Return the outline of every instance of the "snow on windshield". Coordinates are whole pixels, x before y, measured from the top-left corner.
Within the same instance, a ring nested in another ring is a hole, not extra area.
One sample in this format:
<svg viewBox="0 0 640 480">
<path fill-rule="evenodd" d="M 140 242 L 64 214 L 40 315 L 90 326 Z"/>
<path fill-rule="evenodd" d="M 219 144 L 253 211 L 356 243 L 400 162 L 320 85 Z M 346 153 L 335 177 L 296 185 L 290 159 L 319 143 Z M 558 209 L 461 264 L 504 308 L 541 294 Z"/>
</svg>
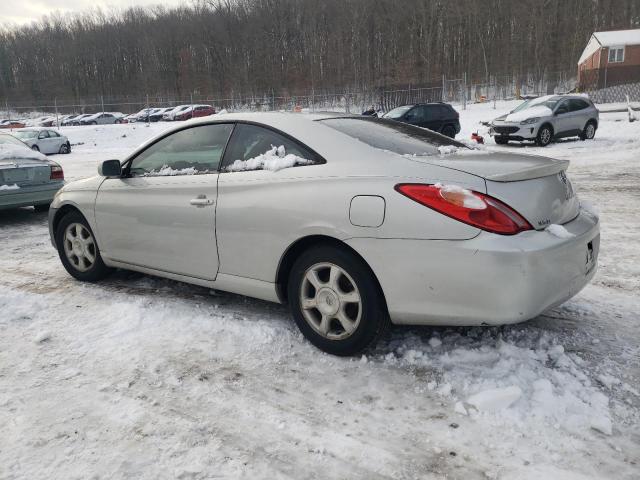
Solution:
<svg viewBox="0 0 640 480">
<path fill-rule="evenodd" d="M 286 154 L 285 147 L 281 145 L 277 147 L 272 145 L 272 148 L 263 154 L 261 154 L 256 157 L 245 160 L 235 160 L 234 163 L 226 167 L 226 171 L 232 172 L 263 169 L 273 171 L 278 171 L 282 169 L 289 168 L 299 165 L 308 165 L 313 163 L 313 161 L 298 156 L 293 154 Z"/>
<path fill-rule="evenodd" d="M 547 106 L 543 105 L 535 105 L 513 113 L 509 114 L 505 119 L 505 121 L 517 122 L 526 120 L 530 118 L 551 116 L 553 113 L 551 109 Z"/>
</svg>

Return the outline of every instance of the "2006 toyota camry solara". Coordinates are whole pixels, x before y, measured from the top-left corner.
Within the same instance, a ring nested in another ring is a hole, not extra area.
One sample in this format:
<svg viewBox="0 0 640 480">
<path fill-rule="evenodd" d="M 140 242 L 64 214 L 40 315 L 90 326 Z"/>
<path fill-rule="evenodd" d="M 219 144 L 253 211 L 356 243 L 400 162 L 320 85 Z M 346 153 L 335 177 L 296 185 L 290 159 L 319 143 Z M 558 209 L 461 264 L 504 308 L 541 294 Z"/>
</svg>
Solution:
<svg viewBox="0 0 640 480">
<path fill-rule="evenodd" d="M 56 196 L 49 213 L 50 235 L 66 271 L 79 280 L 96 282 L 115 268 L 124 268 L 276 302 L 288 302 L 297 325 L 307 339 L 322 350 L 342 356 L 357 353 L 373 343 L 391 322 L 398 324 L 453 325 L 493 325 L 525 321 L 575 295 L 595 274 L 599 242 L 599 219 L 581 206 L 565 173 L 568 162 L 533 156 L 474 150 L 429 130 L 385 119 L 314 114 L 260 113 L 223 115 L 184 123 L 143 144 L 124 161 L 103 161 L 98 176 L 67 184 Z"/>
</svg>

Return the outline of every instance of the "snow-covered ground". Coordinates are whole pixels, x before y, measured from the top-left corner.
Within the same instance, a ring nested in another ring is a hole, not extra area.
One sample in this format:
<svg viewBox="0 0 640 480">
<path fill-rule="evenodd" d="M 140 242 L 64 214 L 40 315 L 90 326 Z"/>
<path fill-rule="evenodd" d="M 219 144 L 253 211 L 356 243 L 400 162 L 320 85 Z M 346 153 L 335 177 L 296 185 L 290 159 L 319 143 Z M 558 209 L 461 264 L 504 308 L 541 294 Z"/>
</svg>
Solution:
<svg viewBox="0 0 640 480">
<path fill-rule="evenodd" d="M 624 112 L 601 115 L 601 126 L 593 142 L 563 141 L 543 149 L 527 145 L 496 146 L 488 139 L 489 148 L 571 159 L 569 174 L 580 197 L 599 209 L 602 225 L 600 268 L 592 284 L 571 301 L 523 324 L 497 328 L 395 328 L 366 358 L 344 359 L 323 354 L 304 341 L 282 306 L 123 271 L 96 285 L 78 283 L 66 274 L 48 240 L 46 216 L 26 209 L 0 213 L 0 479 L 37 478 L 293 478 L 604 479 L 638 479 L 640 472 L 640 122 L 628 123 Z M 63 128 L 73 145 L 73 154 L 52 157 L 63 165 L 68 180 L 93 175 L 99 160 L 118 158 L 168 125 L 161 124 Z M 461 139 L 486 130 L 478 123 L 508 111 L 514 104 L 469 105 L 461 114 Z"/>
</svg>

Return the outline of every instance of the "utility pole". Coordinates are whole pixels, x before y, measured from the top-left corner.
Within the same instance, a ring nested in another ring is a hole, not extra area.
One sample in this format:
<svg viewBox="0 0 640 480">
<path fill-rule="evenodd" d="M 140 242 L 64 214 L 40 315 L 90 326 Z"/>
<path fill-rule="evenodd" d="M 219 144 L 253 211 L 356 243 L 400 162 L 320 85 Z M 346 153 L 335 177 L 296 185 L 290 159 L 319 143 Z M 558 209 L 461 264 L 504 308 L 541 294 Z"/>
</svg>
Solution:
<svg viewBox="0 0 640 480">
<path fill-rule="evenodd" d="M 103 114 L 105 110 L 104 109 L 104 99 L 102 94 L 101 96 L 101 102 L 102 112 Z"/>
<path fill-rule="evenodd" d="M 59 117 L 58 113 L 57 102 L 57 98 L 58 97 L 54 98 L 54 105 L 56 117 L 56 124 L 58 131 L 60 128 Z"/>
<path fill-rule="evenodd" d="M 150 120 L 149 100 L 149 96 L 150 95 L 146 94 L 146 121 L 147 125 L 149 124 Z"/>
<path fill-rule="evenodd" d="M 446 78 L 444 74 L 442 76 L 442 102 L 446 102 Z"/>
<path fill-rule="evenodd" d="M 463 110 L 466 110 L 466 106 L 467 100 L 466 102 L 467 88 L 467 73 L 465 72 L 463 76 Z"/>
</svg>

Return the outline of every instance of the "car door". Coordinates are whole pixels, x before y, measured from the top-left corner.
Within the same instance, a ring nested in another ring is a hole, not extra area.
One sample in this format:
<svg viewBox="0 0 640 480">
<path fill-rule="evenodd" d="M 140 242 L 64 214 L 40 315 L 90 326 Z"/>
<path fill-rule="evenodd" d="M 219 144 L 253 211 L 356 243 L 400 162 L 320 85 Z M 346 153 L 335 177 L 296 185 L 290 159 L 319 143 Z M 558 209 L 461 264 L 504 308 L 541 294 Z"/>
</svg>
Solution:
<svg viewBox="0 0 640 480">
<path fill-rule="evenodd" d="M 572 125 L 573 129 L 577 132 L 581 132 L 584 128 L 588 119 L 586 112 L 590 105 L 584 100 L 575 98 L 577 99 L 571 99 L 569 100 Z"/>
<path fill-rule="evenodd" d="M 39 132 L 37 144 L 39 149 L 41 153 L 45 154 L 58 153 L 53 151 L 53 144 L 54 140 L 50 138 L 48 130 L 43 130 Z"/>
<path fill-rule="evenodd" d="M 554 136 L 565 136 L 569 133 L 574 129 L 573 124 L 573 120 L 570 109 L 569 100 L 562 100 L 557 106 L 554 113 Z"/>
<path fill-rule="evenodd" d="M 63 136 L 62 138 L 59 134 L 59 133 L 53 130 L 49 130 L 48 132 L 50 141 L 51 141 L 51 149 L 52 149 L 51 153 L 59 153 L 61 147 L 64 142 Z"/>
<path fill-rule="evenodd" d="M 404 118 L 407 123 L 418 126 L 424 127 L 426 123 L 426 111 L 423 105 L 419 105 L 414 107 L 405 114 Z"/>
<path fill-rule="evenodd" d="M 218 258 L 215 232 L 218 168 L 233 127 L 232 123 L 193 126 L 171 133 L 148 147 L 125 164 L 121 178 L 108 178 L 101 185 L 96 200 L 95 211 L 99 245 L 105 257 L 120 262 L 205 280 L 215 280 L 218 269 Z"/>
</svg>

